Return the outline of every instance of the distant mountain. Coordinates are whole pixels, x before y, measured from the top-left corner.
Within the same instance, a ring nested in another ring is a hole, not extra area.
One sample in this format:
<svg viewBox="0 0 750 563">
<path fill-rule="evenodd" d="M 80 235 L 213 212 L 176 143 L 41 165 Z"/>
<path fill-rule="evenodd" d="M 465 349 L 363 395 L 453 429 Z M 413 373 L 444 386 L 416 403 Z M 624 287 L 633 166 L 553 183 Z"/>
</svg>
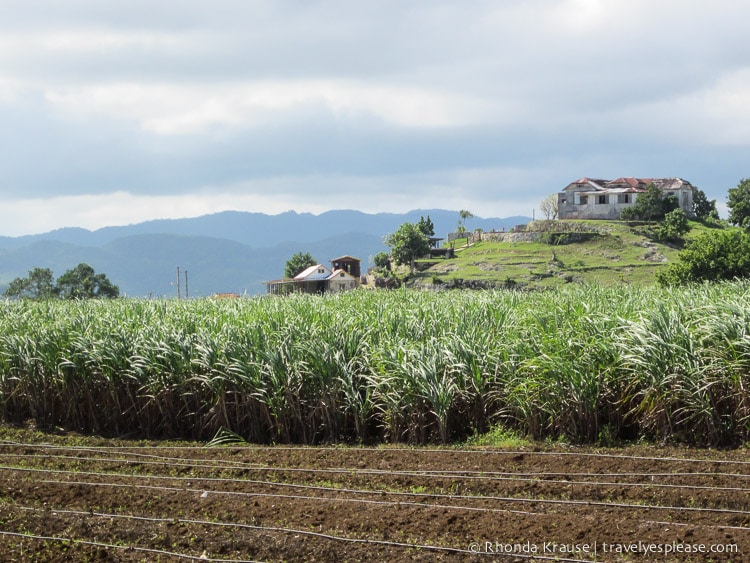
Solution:
<svg viewBox="0 0 750 563">
<path fill-rule="evenodd" d="M 57 276 L 81 262 L 89 263 L 97 272 L 103 272 L 129 296 L 176 296 L 177 266 L 182 270 L 181 283 L 184 293 L 184 271 L 188 270 L 188 286 L 191 296 L 204 296 L 219 292 L 259 293 L 264 291 L 263 281 L 282 277 L 286 260 L 297 251 L 309 252 L 322 263 L 328 263 L 332 258 L 346 254 L 362 258 L 365 269 L 372 256 L 387 249 L 382 240 L 385 235 L 394 231 L 405 222 L 414 222 L 429 215 L 435 226 L 436 236 L 444 236 L 458 225 L 458 212 L 442 210 L 417 210 L 402 214 L 371 214 L 343 210 L 319 214 L 288 212 L 277 215 L 230 211 L 187 219 L 159 220 L 118 227 L 107 227 L 93 231 L 77 228 L 65 228 L 42 234 L 19 237 L 0 237 L 0 292 L 16 277 L 25 276 L 33 267 L 49 267 Z M 498 230 L 529 222 L 528 217 L 513 217 L 502 219 L 476 217 L 467 221 L 467 229 Z"/>
</svg>

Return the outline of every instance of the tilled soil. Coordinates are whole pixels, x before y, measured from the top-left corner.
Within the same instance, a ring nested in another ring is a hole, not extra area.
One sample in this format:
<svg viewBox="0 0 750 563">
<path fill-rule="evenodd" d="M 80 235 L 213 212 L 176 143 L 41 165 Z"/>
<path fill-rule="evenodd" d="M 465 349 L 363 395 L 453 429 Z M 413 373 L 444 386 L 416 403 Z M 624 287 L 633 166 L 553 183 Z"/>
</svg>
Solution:
<svg viewBox="0 0 750 563">
<path fill-rule="evenodd" d="M 244 446 L 208 448 L 50 436 L 46 443 L 15 438 L 0 443 L 0 559 L 4 561 L 278 561 L 696 561 L 750 561 L 750 456 L 746 449 L 723 452 L 672 448 L 640 447 L 613 450 L 557 447 L 520 448 L 516 450 L 435 448 L 264 447 Z"/>
</svg>

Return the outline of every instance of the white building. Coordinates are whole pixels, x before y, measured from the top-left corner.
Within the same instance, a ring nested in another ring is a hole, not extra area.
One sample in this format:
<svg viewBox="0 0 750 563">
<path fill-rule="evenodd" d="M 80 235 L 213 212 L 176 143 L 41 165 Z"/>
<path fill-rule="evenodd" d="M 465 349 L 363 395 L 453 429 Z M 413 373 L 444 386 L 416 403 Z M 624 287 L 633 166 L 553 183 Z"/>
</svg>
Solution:
<svg viewBox="0 0 750 563">
<path fill-rule="evenodd" d="M 639 194 L 644 193 L 649 185 L 653 184 L 662 190 L 665 196 L 672 196 L 677 199 L 678 205 L 688 216 L 693 216 L 693 186 L 686 180 L 679 178 L 636 178 L 629 177 L 609 180 L 582 178 L 571 183 L 558 193 L 558 215 L 560 219 L 604 219 L 615 220 L 620 219 L 621 212 L 635 203 Z"/>
<path fill-rule="evenodd" d="M 280 294 L 292 291 L 306 293 L 324 293 L 329 292 L 334 293 L 356 289 L 359 285 L 360 264 L 361 260 L 350 256 L 344 256 L 332 260 L 332 269 L 320 263 L 307 268 L 291 279 L 283 279 L 266 282 L 267 292 L 273 294 Z"/>
</svg>

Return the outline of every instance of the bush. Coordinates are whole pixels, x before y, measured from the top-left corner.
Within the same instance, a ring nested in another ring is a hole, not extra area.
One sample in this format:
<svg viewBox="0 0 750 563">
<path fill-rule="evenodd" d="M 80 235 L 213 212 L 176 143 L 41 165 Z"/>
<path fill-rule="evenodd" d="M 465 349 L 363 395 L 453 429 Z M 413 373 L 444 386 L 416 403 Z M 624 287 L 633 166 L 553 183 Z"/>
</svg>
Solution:
<svg viewBox="0 0 750 563">
<path fill-rule="evenodd" d="M 657 230 L 657 239 L 661 241 L 672 241 L 676 242 L 682 240 L 684 234 L 688 233 L 690 228 L 686 214 L 680 209 L 676 209 L 666 214 L 663 222 Z"/>
<path fill-rule="evenodd" d="M 678 202 L 674 196 L 669 196 L 665 197 L 663 191 L 652 183 L 647 186 L 645 193 L 638 194 L 637 198 L 633 206 L 627 208 L 622 211 L 621 218 L 626 221 L 639 220 L 643 220 L 648 222 L 664 218 L 667 213 L 678 207 Z"/>
<path fill-rule="evenodd" d="M 389 255 L 385 252 L 380 252 L 375 255 L 373 260 L 375 267 L 381 270 L 386 271 L 390 271 L 391 267 Z"/>
<path fill-rule="evenodd" d="M 665 270 L 657 273 L 657 281 L 662 285 L 678 285 L 692 282 L 728 280 L 750 276 L 750 235 L 738 229 L 734 229 L 706 233 L 699 236 L 684 250 L 678 255 L 678 261 L 672 264 Z"/>
</svg>

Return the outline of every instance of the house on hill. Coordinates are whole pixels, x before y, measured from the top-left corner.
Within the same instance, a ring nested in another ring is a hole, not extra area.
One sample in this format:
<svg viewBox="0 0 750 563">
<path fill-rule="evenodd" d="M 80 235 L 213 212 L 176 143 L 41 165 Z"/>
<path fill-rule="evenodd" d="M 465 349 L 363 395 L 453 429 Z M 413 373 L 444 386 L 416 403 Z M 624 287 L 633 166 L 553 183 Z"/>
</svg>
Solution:
<svg viewBox="0 0 750 563">
<path fill-rule="evenodd" d="M 558 193 L 558 218 L 563 219 L 596 219 L 615 220 L 619 219 L 623 210 L 633 205 L 640 194 L 646 192 L 648 185 L 652 183 L 662 190 L 665 196 L 672 196 L 676 198 L 679 206 L 688 216 L 693 216 L 693 187 L 691 183 L 681 178 L 638 178 L 626 177 L 613 180 L 594 179 L 584 177 L 571 183 Z"/>
<path fill-rule="evenodd" d="M 333 267 L 329 268 L 322 264 L 311 266 L 301 272 L 293 278 L 269 281 L 265 283 L 268 294 L 283 294 L 291 292 L 296 292 L 316 294 L 341 292 L 356 289 L 360 284 L 361 260 L 350 256 L 343 256 L 330 261 Z"/>
</svg>

